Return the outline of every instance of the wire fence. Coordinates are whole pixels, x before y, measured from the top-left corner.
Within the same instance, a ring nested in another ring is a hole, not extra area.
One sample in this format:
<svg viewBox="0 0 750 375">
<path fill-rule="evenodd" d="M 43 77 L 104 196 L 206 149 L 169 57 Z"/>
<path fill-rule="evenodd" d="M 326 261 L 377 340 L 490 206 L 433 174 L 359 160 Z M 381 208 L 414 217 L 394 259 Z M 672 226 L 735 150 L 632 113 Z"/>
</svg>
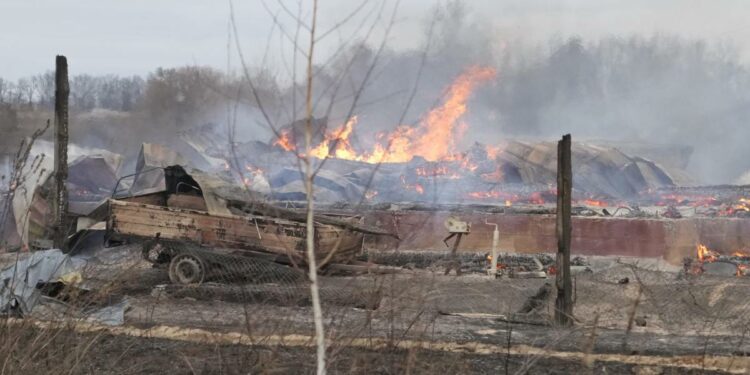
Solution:
<svg viewBox="0 0 750 375">
<path fill-rule="evenodd" d="M 377 368 L 389 374 L 409 367 L 409 351 L 382 352 L 383 348 L 404 348 L 419 341 L 434 348 L 413 350 L 423 371 L 450 371 L 469 372 L 483 366 L 487 359 L 472 362 L 468 357 L 458 357 L 445 342 L 470 342 L 504 350 L 523 344 L 552 349 L 590 340 L 588 330 L 598 330 L 590 351 L 604 351 L 614 340 L 657 351 L 660 346 L 637 341 L 643 333 L 696 337 L 695 348 L 705 346 L 713 355 L 727 343 L 743 348 L 738 336 L 747 329 L 749 283 L 742 277 L 690 276 L 637 263 L 625 263 L 615 259 L 592 261 L 592 271 L 575 275 L 575 327 L 567 332 L 541 327 L 553 312 L 555 294 L 551 279 L 494 279 L 481 272 L 489 265 L 485 254 L 459 254 L 464 270 L 477 269 L 460 277 L 443 275 L 442 265 L 447 252 L 367 251 L 359 258 L 400 268 L 399 273 L 379 274 L 372 272 L 321 277 L 321 292 L 332 368 L 346 372 L 352 369 Z M 183 242 L 157 241 L 94 249 L 69 255 L 80 267 L 37 285 L 42 298 L 21 326 L 7 327 L 6 355 L 17 359 L 15 370 L 40 369 L 29 363 L 22 364 L 31 349 L 40 350 L 33 338 L 56 345 L 49 357 L 75 362 L 57 337 L 66 337 L 70 348 L 91 343 L 90 355 L 114 347 L 151 365 L 163 359 L 150 354 L 154 350 L 187 366 L 180 353 L 211 343 L 249 343 L 239 349 L 220 348 L 225 366 L 267 366 L 276 369 L 311 369 L 312 317 L 306 269 L 227 249 L 206 248 Z M 552 364 L 542 355 L 495 356 L 494 366 L 539 369 Z M 504 254 L 498 261 L 519 266 L 537 267 L 530 255 Z M 125 336 L 106 334 L 107 339 L 82 331 L 90 324 L 111 326 L 110 332 L 122 331 Z M 186 363 L 216 370 L 218 357 L 205 356 L 201 361 L 191 359 Z M 571 371 L 603 365 L 578 362 Z M 89 367 L 94 359 L 79 351 L 78 357 Z M 535 255 L 544 266 L 551 262 L 549 255 Z M 41 329 L 32 321 L 58 325 Z M 148 339 L 135 340 L 129 335 L 146 335 Z M 397 363 L 392 366 L 383 362 L 386 356 Z M 711 337 L 732 336 L 715 342 Z M 15 264 L 6 257 L 3 264 Z M 12 254 L 22 258 L 29 254 Z"/>
</svg>

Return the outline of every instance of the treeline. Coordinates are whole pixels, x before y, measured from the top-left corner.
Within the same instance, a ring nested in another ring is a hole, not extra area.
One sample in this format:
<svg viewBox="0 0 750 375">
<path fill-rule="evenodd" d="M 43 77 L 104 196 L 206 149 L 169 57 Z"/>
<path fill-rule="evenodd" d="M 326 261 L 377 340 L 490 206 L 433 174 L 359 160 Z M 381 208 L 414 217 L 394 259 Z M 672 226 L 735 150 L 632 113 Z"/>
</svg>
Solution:
<svg viewBox="0 0 750 375">
<path fill-rule="evenodd" d="M 97 108 L 119 111 L 132 111 L 138 102 L 142 100 L 146 86 L 146 81 L 142 78 L 137 76 L 129 77 L 121 77 L 113 75 L 95 76 L 83 74 L 72 76 L 70 80 L 71 93 L 70 98 L 70 105 L 72 110 L 87 111 Z M 15 81 L 0 78 L 0 104 L 10 105 L 20 110 L 52 108 L 54 101 L 54 71 L 19 79 Z"/>
<path fill-rule="evenodd" d="M 174 68 L 159 68 L 144 78 L 139 76 L 123 77 L 112 75 L 97 76 L 85 74 L 71 76 L 69 102 L 71 115 L 84 115 L 98 109 L 119 113 L 132 118 L 139 123 L 135 125 L 141 128 L 161 129 L 167 132 L 214 121 L 220 103 L 226 103 L 229 95 L 235 101 L 250 102 L 251 98 L 238 78 L 228 76 L 210 67 L 187 66 Z M 23 117 L 35 117 L 54 110 L 54 71 L 13 81 L 0 78 L 0 129 L 9 130 L 27 127 Z M 117 115 L 98 113 L 99 117 Z M 28 126 L 38 126 L 34 123 Z"/>
<path fill-rule="evenodd" d="M 401 125 L 413 123 L 439 101 L 447 85 L 470 65 L 489 65 L 498 69 L 497 80 L 479 87 L 471 98 L 465 121 L 470 125 L 463 142 L 496 142 L 515 137 L 553 139 L 569 131 L 579 140 L 588 138 L 625 140 L 694 146 L 691 168 L 712 183 L 729 182 L 750 168 L 750 149 L 746 141 L 750 136 L 750 72 L 737 49 L 728 44 L 712 43 L 666 35 L 613 37 L 591 40 L 562 38 L 539 44 L 520 39 L 507 38 L 471 18 L 471 13 L 452 2 L 454 8 L 439 13 L 432 34 L 425 35 L 426 55 L 420 49 L 401 51 L 385 49 L 380 56 L 370 43 L 352 43 L 332 57 L 319 57 L 320 65 L 315 67 L 314 102 L 316 116 L 326 115 L 335 124 L 350 112 L 361 117 L 352 141 L 354 147 L 368 148 L 369 135 Z M 227 123 L 237 123 L 237 132 L 266 141 L 271 135 L 265 119 L 281 126 L 304 115 L 304 80 L 297 79 L 297 86 L 292 86 L 289 72 L 278 66 L 248 67 L 247 76 L 238 66 L 230 76 L 214 68 L 191 66 L 156 70 L 144 77 L 73 75 L 71 82 L 71 113 L 82 116 L 71 124 L 90 140 L 94 138 L 105 148 L 114 131 L 136 144 L 160 135 L 167 139 L 176 131 L 212 122 L 224 130 Z M 20 123 L 18 113 L 51 110 L 55 90 L 52 72 L 12 82 L 0 79 L 0 130 Z M 89 116 L 97 108 L 113 111 L 108 118 Z M 263 117 L 257 109 L 256 93 L 263 105 Z M 365 78 L 370 79 L 363 90 L 358 86 Z M 258 92 L 251 92 L 248 77 Z M 405 104 L 411 104 L 404 117 Z M 26 123 L 37 127 L 39 121 Z"/>
</svg>

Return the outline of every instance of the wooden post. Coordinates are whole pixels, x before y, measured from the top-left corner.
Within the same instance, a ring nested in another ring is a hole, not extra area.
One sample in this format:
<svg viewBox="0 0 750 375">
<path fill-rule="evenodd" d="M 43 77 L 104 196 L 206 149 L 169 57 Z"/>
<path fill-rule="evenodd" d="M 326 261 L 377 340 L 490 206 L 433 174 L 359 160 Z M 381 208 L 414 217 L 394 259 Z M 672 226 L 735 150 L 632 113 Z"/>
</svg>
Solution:
<svg viewBox="0 0 750 375">
<path fill-rule="evenodd" d="M 556 281 L 557 293 L 555 313 L 555 321 L 558 326 L 569 326 L 573 324 L 572 283 L 570 271 L 571 218 L 572 169 L 571 156 L 571 136 L 567 133 L 558 144 L 557 194 L 557 209 L 556 232 L 558 244 L 558 249 L 556 257 Z"/>
<path fill-rule="evenodd" d="M 66 182 L 68 174 L 68 110 L 69 88 L 67 60 L 65 56 L 58 55 L 56 59 L 55 82 L 55 118 L 54 127 L 55 131 L 54 150 L 54 180 L 55 190 L 53 211 L 55 215 L 53 247 L 64 250 L 68 230 L 67 216 L 68 208 L 68 196 L 66 186 Z"/>
<path fill-rule="evenodd" d="M 456 235 L 456 239 L 454 243 L 451 251 L 450 258 L 448 265 L 445 271 L 445 275 L 449 274 L 452 268 L 455 268 L 457 277 L 461 275 L 461 266 L 460 262 L 458 258 L 457 251 L 461 240 L 464 233 L 452 233 L 451 236 Z"/>
</svg>

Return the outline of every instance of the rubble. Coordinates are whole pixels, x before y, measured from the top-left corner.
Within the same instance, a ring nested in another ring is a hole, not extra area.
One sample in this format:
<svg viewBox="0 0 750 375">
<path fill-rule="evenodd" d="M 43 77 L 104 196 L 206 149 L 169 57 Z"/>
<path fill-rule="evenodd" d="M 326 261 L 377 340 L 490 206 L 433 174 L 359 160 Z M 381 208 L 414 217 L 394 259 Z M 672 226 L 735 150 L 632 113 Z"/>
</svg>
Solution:
<svg viewBox="0 0 750 375">
<path fill-rule="evenodd" d="M 61 282 L 65 284 L 73 284 L 80 281 L 81 277 L 80 272 L 85 262 L 69 257 L 56 248 L 32 253 L 0 271 L 0 313 L 24 315 L 31 313 L 43 295 L 39 288 L 40 284 L 55 282 Z"/>
<path fill-rule="evenodd" d="M 51 176 L 53 167 L 49 152 L 52 147 L 48 142 L 38 141 L 31 150 L 30 161 L 20 173 L 24 177 L 14 191 L 10 207 L 12 212 L 3 224 L 6 232 L 16 232 L 4 237 L 5 245 L 12 249 L 17 248 L 45 249 L 52 247 L 50 242 L 52 227 L 51 186 L 53 182 Z M 72 160 L 69 164 L 68 179 L 66 183 L 69 194 L 69 216 L 76 217 L 88 215 L 106 199 L 110 197 L 118 179 L 123 161 L 122 156 L 103 150 L 87 150 L 72 146 L 70 152 Z"/>
<path fill-rule="evenodd" d="M 700 275 L 704 274 L 709 275 L 729 277 L 735 276 L 740 277 L 747 276 L 750 265 L 750 254 L 740 251 L 733 251 L 730 255 L 722 254 L 716 251 L 709 249 L 705 244 L 696 244 L 696 257 L 686 257 L 683 261 L 683 270 L 686 275 Z"/>
</svg>

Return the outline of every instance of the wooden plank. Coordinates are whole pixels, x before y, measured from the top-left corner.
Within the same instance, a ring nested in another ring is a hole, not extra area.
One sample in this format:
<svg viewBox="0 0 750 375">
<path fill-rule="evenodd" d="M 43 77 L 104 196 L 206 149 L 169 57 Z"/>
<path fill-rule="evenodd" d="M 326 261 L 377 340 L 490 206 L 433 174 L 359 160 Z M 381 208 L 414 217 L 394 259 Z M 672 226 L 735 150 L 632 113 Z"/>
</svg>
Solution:
<svg viewBox="0 0 750 375">
<path fill-rule="evenodd" d="M 230 200 L 229 204 L 251 214 L 259 214 L 265 216 L 280 217 L 297 222 L 306 222 L 306 213 L 274 206 L 260 202 L 247 202 L 234 200 Z M 339 227 L 348 229 L 352 231 L 368 234 L 390 236 L 398 239 L 397 235 L 376 227 L 371 226 L 352 221 L 325 215 L 316 215 L 314 219 L 315 222 Z"/>
<path fill-rule="evenodd" d="M 160 206 L 164 206 L 167 205 L 167 201 L 166 201 L 164 192 L 157 192 L 159 193 L 154 193 L 135 196 L 120 199 L 126 202 L 141 203 Z"/>
<path fill-rule="evenodd" d="M 203 197 L 195 195 L 179 194 L 171 194 L 167 200 L 167 206 L 174 208 L 189 209 L 196 210 L 207 211 L 206 203 Z"/>
<path fill-rule="evenodd" d="M 389 274 L 406 273 L 410 273 L 413 271 L 398 267 L 383 266 L 376 264 L 350 264 L 332 263 L 326 266 L 326 270 L 335 271 L 357 273 Z"/>
<path fill-rule="evenodd" d="M 137 203 L 128 203 L 111 200 L 108 227 L 110 232 L 122 235 L 154 238 L 158 232 L 161 239 L 186 240 L 209 246 L 237 248 L 266 251 L 286 255 L 292 254 L 300 258 L 304 250 L 304 224 L 281 219 L 253 216 L 246 217 L 233 215 L 211 215 L 201 211 L 176 209 Z M 363 234 L 321 225 L 316 233 L 316 241 L 320 250 L 316 252 L 319 257 L 324 257 L 335 250 L 334 259 L 349 256 L 360 249 Z"/>
</svg>

